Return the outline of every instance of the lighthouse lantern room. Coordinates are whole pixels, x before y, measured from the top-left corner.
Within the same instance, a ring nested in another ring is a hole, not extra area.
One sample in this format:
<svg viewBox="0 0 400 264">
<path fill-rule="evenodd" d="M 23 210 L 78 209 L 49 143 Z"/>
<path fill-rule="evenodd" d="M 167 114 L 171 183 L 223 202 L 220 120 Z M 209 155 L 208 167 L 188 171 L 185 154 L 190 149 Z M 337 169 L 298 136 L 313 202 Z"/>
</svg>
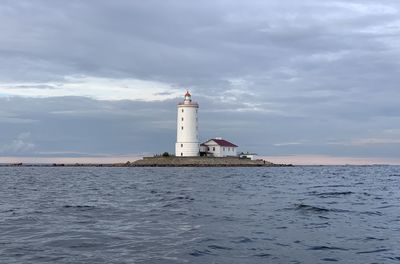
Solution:
<svg viewBox="0 0 400 264">
<path fill-rule="evenodd" d="M 200 150 L 199 142 L 198 125 L 198 111 L 199 105 L 191 100 L 191 94 L 187 91 L 184 97 L 184 101 L 177 104 L 177 140 L 175 148 L 175 155 L 177 156 L 188 157 L 199 156 Z"/>
</svg>

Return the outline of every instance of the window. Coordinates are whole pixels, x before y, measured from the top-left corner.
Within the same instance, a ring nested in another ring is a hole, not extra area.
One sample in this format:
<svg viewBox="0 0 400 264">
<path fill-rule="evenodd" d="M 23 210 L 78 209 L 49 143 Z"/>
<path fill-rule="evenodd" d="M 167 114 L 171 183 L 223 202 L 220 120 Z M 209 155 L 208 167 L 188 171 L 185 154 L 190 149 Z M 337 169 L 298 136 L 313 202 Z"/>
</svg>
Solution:
<svg viewBox="0 0 400 264">
<path fill-rule="evenodd" d="M 215 151 L 215 147 L 213 147 L 213 151 Z"/>
<path fill-rule="evenodd" d="M 183 156 L 183 153 L 181 153 L 181 156 Z"/>
<path fill-rule="evenodd" d="M 183 147 L 183 144 L 181 144 L 181 147 Z"/>
<path fill-rule="evenodd" d="M 183 130 L 183 126 L 182 125 L 181 130 Z"/>
<path fill-rule="evenodd" d="M 183 114 L 184 110 L 184 109 L 182 109 L 181 111 Z"/>
<path fill-rule="evenodd" d="M 184 118 L 182 116 L 181 121 L 184 121 Z"/>
<path fill-rule="evenodd" d="M 223 151 L 225 151 L 225 147 L 223 147 Z"/>
</svg>

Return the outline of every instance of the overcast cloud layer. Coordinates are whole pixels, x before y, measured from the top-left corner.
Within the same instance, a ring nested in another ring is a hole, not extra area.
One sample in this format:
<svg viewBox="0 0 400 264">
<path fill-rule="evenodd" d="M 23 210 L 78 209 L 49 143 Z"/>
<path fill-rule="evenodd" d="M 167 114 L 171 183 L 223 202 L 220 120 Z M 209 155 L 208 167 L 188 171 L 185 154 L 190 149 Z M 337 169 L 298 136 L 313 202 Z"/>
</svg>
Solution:
<svg viewBox="0 0 400 264">
<path fill-rule="evenodd" d="M 75 1 L 47 0 L 26 1 L 4 0 L 0 4 L 0 156 L 100 156 L 148 154 L 174 150 L 175 136 L 176 104 L 187 88 L 200 105 L 200 133 L 203 140 L 217 136 L 221 136 L 239 145 L 241 150 L 255 152 L 264 155 L 327 155 L 365 158 L 374 157 L 400 160 L 400 3 L 396 1 L 341 0 L 269 1 L 139 1 L 121 0 Z"/>
</svg>

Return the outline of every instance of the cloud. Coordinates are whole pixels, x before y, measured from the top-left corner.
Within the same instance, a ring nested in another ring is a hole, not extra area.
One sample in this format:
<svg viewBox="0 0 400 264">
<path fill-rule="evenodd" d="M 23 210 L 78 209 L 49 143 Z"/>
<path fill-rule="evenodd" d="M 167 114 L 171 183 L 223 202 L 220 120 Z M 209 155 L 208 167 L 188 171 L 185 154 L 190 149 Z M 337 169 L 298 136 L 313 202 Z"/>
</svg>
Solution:
<svg viewBox="0 0 400 264">
<path fill-rule="evenodd" d="M 326 6 L 339 8 L 343 10 L 349 10 L 352 15 L 356 15 L 357 14 L 361 16 L 370 15 L 385 15 L 396 14 L 398 13 L 398 9 L 390 5 L 371 3 L 356 3 L 336 1 L 337 2 L 330 2 L 324 3 Z"/>
<path fill-rule="evenodd" d="M 31 134 L 28 132 L 23 132 L 25 133 L 21 133 L 14 139 L 13 139 L 11 143 L 7 144 L 0 148 L 0 153 L 12 153 L 17 154 L 29 152 L 35 148 L 35 144 L 32 142 L 31 138 Z"/>
<path fill-rule="evenodd" d="M 303 142 L 286 142 L 284 143 L 274 143 L 273 146 L 279 147 L 294 146 L 298 145 L 302 145 L 305 143 Z"/>
<path fill-rule="evenodd" d="M 182 92 L 171 85 L 153 81 L 146 81 L 134 79 L 114 79 L 97 77 L 81 76 L 65 76 L 64 82 L 54 83 L 49 82 L 45 83 L 8 83 L 0 84 L 0 92 L 5 96 L 41 97 L 43 97 L 83 96 L 100 100 L 141 100 L 145 101 L 164 100 L 174 98 Z"/>
<path fill-rule="evenodd" d="M 352 141 L 351 144 L 357 146 L 372 145 L 391 144 L 400 144 L 400 139 L 384 138 L 365 138 L 361 139 L 357 139 Z"/>
</svg>

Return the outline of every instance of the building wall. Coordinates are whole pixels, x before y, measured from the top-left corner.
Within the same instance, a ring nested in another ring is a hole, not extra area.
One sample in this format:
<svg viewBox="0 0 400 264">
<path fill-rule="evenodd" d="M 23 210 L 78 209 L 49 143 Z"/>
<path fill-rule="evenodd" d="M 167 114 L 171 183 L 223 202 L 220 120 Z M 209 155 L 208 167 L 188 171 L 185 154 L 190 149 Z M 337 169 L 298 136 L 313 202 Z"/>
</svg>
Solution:
<svg viewBox="0 0 400 264">
<path fill-rule="evenodd" d="M 255 154 L 241 154 L 240 157 L 243 158 L 247 158 L 251 160 L 257 160 L 257 155 Z"/>
<path fill-rule="evenodd" d="M 199 156 L 200 155 L 199 150 L 199 143 L 179 143 L 177 142 L 175 146 L 175 154 L 176 156 L 189 157 Z"/>
<path fill-rule="evenodd" d="M 223 156 L 237 156 L 237 147 L 222 147 L 222 150 Z"/>
<path fill-rule="evenodd" d="M 209 142 L 204 144 L 210 149 L 206 152 L 208 152 L 212 153 L 214 157 L 222 157 L 233 156 L 237 156 L 237 147 L 224 147 L 220 146 L 213 141 Z"/>
<path fill-rule="evenodd" d="M 199 156 L 199 146 L 198 123 L 198 104 L 178 104 L 177 123 L 177 141 L 175 147 L 175 156 Z"/>
</svg>

